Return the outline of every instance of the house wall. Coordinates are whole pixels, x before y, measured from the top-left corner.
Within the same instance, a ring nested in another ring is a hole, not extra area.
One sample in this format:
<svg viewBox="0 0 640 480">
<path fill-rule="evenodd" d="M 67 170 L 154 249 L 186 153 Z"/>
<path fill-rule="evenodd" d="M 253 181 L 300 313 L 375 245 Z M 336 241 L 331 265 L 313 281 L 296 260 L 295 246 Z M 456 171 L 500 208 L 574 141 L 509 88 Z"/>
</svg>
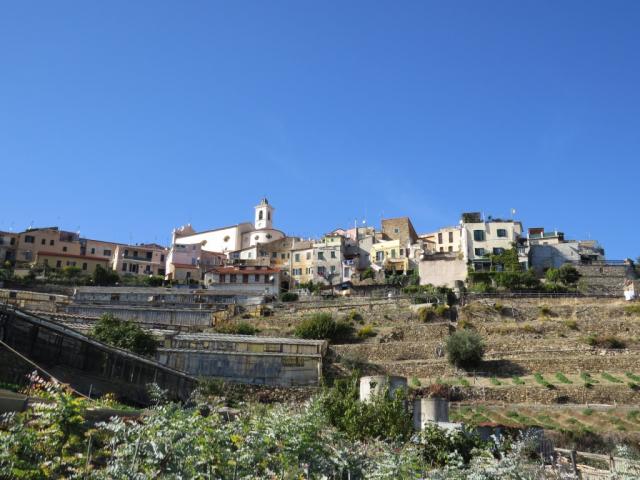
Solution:
<svg viewBox="0 0 640 480">
<path fill-rule="evenodd" d="M 471 223 L 464 223 L 461 233 L 462 235 L 462 249 L 465 261 L 479 261 L 483 260 L 483 255 L 477 254 L 476 249 L 484 249 L 484 253 L 492 253 L 494 248 L 510 249 L 522 233 L 522 226 L 520 222 L 508 221 L 487 221 L 489 222 Z M 474 239 L 474 230 L 484 231 L 485 239 L 480 241 Z M 506 237 L 498 237 L 498 229 L 506 230 Z"/>
<path fill-rule="evenodd" d="M 420 285 L 431 284 L 437 286 L 446 286 L 450 288 L 455 287 L 455 281 L 465 281 L 467 277 L 467 266 L 464 260 L 460 258 L 455 254 L 451 255 L 441 255 L 435 254 L 430 258 L 420 261 L 419 266 Z"/>
<path fill-rule="evenodd" d="M 539 274 L 550 268 L 558 268 L 568 262 L 575 262 L 580 260 L 579 249 L 578 242 L 565 242 L 567 243 L 549 244 L 551 245 L 535 244 L 529 246 L 529 262 L 531 267 Z"/>
<path fill-rule="evenodd" d="M 407 245 L 415 243 L 418 237 L 418 236 L 409 218 L 407 217 L 400 217 L 402 218 L 384 219 L 381 221 L 382 232 L 387 238 L 400 241 L 401 245 Z"/>
</svg>

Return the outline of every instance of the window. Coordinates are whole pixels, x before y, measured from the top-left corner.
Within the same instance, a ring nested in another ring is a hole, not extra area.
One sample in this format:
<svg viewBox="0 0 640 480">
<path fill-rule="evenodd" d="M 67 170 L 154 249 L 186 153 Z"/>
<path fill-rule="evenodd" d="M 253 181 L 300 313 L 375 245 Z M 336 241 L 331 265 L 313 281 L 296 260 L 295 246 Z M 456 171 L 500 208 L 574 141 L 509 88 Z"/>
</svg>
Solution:
<svg viewBox="0 0 640 480">
<path fill-rule="evenodd" d="M 379 251 L 377 252 L 376 253 L 376 261 L 382 261 L 384 258 L 384 252 L 380 251 Z"/>
<path fill-rule="evenodd" d="M 300 254 L 296 253 L 294 257 L 295 261 L 298 262 L 300 261 Z"/>
<path fill-rule="evenodd" d="M 86 262 L 82 264 L 82 270 L 85 270 L 86 271 L 88 267 L 88 265 Z"/>
<path fill-rule="evenodd" d="M 283 259 L 283 261 L 286 257 L 285 253 L 282 253 L 281 255 L 281 259 Z"/>
<path fill-rule="evenodd" d="M 41 239 L 41 244 L 44 245 L 46 245 L 46 239 L 44 238 Z"/>
<path fill-rule="evenodd" d="M 493 248 L 493 254 L 495 255 L 499 255 L 503 253 L 505 249 L 497 247 L 498 248 Z"/>
<path fill-rule="evenodd" d="M 112 253 L 110 249 L 107 249 L 103 250 L 103 256 L 111 256 Z"/>
<path fill-rule="evenodd" d="M 337 268 L 333 265 L 329 267 L 331 268 L 330 269 L 331 273 L 335 273 L 336 269 Z"/>
<path fill-rule="evenodd" d="M 452 243 L 454 241 L 453 238 L 453 232 L 448 232 L 449 242 L 450 243 Z"/>
<path fill-rule="evenodd" d="M 399 234 L 399 228 L 394 228 L 394 232 L 395 234 Z"/>
<path fill-rule="evenodd" d="M 259 218 L 257 219 L 262 220 L 263 220 L 263 213 L 264 213 L 261 209 L 259 212 Z"/>
<path fill-rule="evenodd" d="M 404 249 L 401 248 L 399 251 L 399 255 L 402 256 L 404 256 Z"/>
<path fill-rule="evenodd" d="M 58 260 L 56 263 L 56 268 L 61 268 L 62 264 L 61 260 Z"/>
<path fill-rule="evenodd" d="M 483 230 L 474 230 L 473 233 L 474 237 L 474 241 L 484 241 L 485 239 L 485 231 Z"/>
<path fill-rule="evenodd" d="M 444 252 L 444 247 L 440 247 L 439 250 L 440 252 Z"/>
<path fill-rule="evenodd" d="M 255 274 L 254 276 L 254 280 L 255 282 L 259 282 L 260 280 L 260 274 Z M 266 278 L 266 275 L 265 276 Z"/>
<path fill-rule="evenodd" d="M 443 243 L 443 237 L 442 233 L 438 233 L 438 242 L 439 244 Z"/>
<path fill-rule="evenodd" d="M 15 245 L 15 238 L 11 238 L 10 241 L 10 245 Z"/>
<path fill-rule="evenodd" d="M 275 258 L 273 259 L 277 258 L 277 252 L 272 252 L 272 258 Z"/>
<path fill-rule="evenodd" d="M 325 272 L 325 267 L 323 266 L 319 266 L 317 269 L 317 271 L 318 275 L 323 276 L 324 276 Z"/>
<path fill-rule="evenodd" d="M 148 260 L 152 260 L 153 252 L 147 252 L 146 255 L 146 259 Z"/>
<path fill-rule="evenodd" d="M 236 274 L 230 274 L 230 283 L 236 283 L 237 278 Z"/>
<path fill-rule="evenodd" d="M 485 252 L 484 248 L 476 248 L 474 251 L 475 255 L 478 256 L 484 256 Z"/>
<path fill-rule="evenodd" d="M 129 252 L 126 248 L 124 251 L 124 256 L 128 256 L 129 254 Z"/>
<path fill-rule="evenodd" d="M 125 262 L 123 262 L 122 267 L 122 271 L 125 272 L 127 271 L 127 263 Z"/>
<path fill-rule="evenodd" d="M 67 246 L 64 246 L 63 248 L 63 252 L 67 252 Z"/>
<path fill-rule="evenodd" d="M 247 275 L 249 274 L 243 274 L 242 277 L 242 283 L 248 283 L 249 276 Z"/>
<path fill-rule="evenodd" d="M 448 252 L 453 252 L 453 247 L 451 246 L 448 247 Z"/>
<path fill-rule="evenodd" d="M 225 283 L 225 274 L 219 274 L 219 283 Z"/>
<path fill-rule="evenodd" d="M 318 259 L 320 260 L 324 260 L 324 252 L 318 252 Z"/>
<path fill-rule="evenodd" d="M 505 229 L 497 229 L 497 237 L 506 238 L 507 236 L 507 230 Z"/>
<path fill-rule="evenodd" d="M 47 266 L 49 265 L 48 259 L 44 259 L 44 265 Z"/>
<path fill-rule="evenodd" d="M 191 265 L 196 265 L 196 258 L 192 257 L 191 260 Z"/>
<path fill-rule="evenodd" d="M 165 260 L 165 255 L 163 254 L 161 254 L 160 259 L 161 262 L 164 262 Z"/>
<path fill-rule="evenodd" d="M 138 251 L 133 251 L 133 257 L 136 258 L 138 257 Z"/>
<path fill-rule="evenodd" d="M 396 251 L 395 249 L 391 249 L 391 258 L 396 258 Z"/>
<path fill-rule="evenodd" d="M 306 259 L 309 260 L 311 259 L 311 252 L 307 252 L 306 255 Z"/>
<path fill-rule="evenodd" d="M 25 243 L 33 243 L 35 242 L 35 238 L 34 236 L 26 235 L 25 238 Z"/>
</svg>

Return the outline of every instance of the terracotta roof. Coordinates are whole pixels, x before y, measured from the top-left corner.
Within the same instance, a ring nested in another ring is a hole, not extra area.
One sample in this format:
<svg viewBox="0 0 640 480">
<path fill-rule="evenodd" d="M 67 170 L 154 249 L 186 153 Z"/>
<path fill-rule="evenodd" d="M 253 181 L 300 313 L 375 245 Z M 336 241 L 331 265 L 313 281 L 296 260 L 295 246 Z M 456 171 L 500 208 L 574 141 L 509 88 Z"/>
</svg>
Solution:
<svg viewBox="0 0 640 480">
<path fill-rule="evenodd" d="M 198 269 L 198 266 L 196 265 L 188 264 L 172 263 L 173 266 L 178 268 L 191 269 Z"/>
<path fill-rule="evenodd" d="M 206 273 L 231 274 L 250 274 L 273 273 L 279 273 L 281 269 L 267 267 L 261 268 L 254 266 L 243 268 L 236 267 L 232 266 L 231 267 L 227 266 L 228 267 L 214 267 Z"/>
<path fill-rule="evenodd" d="M 109 262 L 111 258 L 107 257 L 96 257 L 84 255 L 79 255 L 64 253 L 50 252 L 42 251 L 37 252 L 37 256 L 59 257 L 72 258 L 77 258 L 90 260 L 99 261 Z"/>
</svg>

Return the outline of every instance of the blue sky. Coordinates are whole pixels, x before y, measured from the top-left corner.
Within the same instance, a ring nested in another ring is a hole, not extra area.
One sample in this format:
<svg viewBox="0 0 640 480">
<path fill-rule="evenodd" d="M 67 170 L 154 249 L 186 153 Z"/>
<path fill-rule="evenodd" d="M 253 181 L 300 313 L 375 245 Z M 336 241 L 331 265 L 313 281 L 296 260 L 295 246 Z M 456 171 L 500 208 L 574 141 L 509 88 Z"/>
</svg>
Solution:
<svg viewBox="0 0 640 480">
<path fill-rule="evenodd" d="M 0 9 L 0 162 L 3 194 L 0 206 L 0 229 L 20 230 L 28 226 L 59 225 L 88 237 L 127 242 L 167 242 L 172 227 L 189 222 L 201 230 L 252 219 L 253 207 L 264 194 L 276 208 L 275 225 L 293 235 L 312 236 L 364 219 L 378 226 L 380 217 L 409 215 L 420 233 L 457 222 L 461 211 L 474 210 L 505 217 L 513 207 L 525 225 L 563 229 L 570 238 L 599 238 L 611 259 L 640 255 L 637 188 L 640 171 L 640 1 L 458 1 L 454 2 L 260 1 L 135 1 L 86 2 L 60 1 L 5 2 Z"/>
</svg>

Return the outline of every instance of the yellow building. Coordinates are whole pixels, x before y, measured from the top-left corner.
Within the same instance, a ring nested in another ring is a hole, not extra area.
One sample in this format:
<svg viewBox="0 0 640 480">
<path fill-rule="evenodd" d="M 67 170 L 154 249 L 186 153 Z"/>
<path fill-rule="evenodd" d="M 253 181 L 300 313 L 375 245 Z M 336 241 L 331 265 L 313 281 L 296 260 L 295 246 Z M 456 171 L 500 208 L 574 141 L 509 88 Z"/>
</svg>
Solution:
<svg viewBox="0 0 640 480">
<path fill-rule="evenodd" d="M 409 248 L 401 246 L 400 241 L 396 239 L 374 243 L 371 248 L 370 253 L 370 257 L 371 263 L 386 271 L 401 272 L 406 272 L 410 270 L 409 254 L 410 256 Z"/>
<path fill-rule="evenodd" d="M 314 280 L 314 274 L 315 264 L 313 243 L 309 241 L 300 242 L 300 243 L 292 248 L 291 253 L 290 275 L 291 277 L 292 283 L 291 287 L 296 286 L 302 283 L 306 283 Z"/>
</svg>

